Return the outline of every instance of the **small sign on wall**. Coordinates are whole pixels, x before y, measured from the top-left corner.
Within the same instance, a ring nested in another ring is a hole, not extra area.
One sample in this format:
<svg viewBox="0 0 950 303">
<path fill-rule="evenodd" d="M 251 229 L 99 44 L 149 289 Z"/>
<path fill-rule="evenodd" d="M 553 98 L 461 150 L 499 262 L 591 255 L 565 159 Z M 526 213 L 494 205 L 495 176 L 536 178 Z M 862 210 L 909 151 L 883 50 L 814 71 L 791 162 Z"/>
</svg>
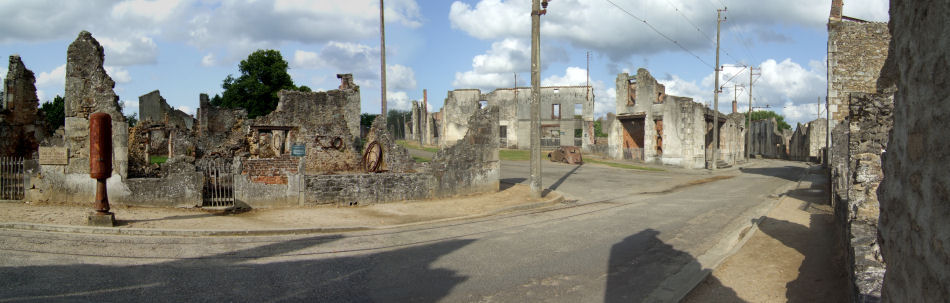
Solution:
<svg viewBox="0 0 950 303">
<path fill-rule="evenodd" d="M 306 149 L 306 145 L 302 144 L 293 144 L 291 148 L 291 154 L 292 156 L 301 157 L 305 156 Z"/>
<path fill-rule="evenodd" d="M 68 165 L 67 147 L 46 147 L 40 146 L 38 151 L 39 155 L 39 164 L 44 165 Z"/>
</svg>

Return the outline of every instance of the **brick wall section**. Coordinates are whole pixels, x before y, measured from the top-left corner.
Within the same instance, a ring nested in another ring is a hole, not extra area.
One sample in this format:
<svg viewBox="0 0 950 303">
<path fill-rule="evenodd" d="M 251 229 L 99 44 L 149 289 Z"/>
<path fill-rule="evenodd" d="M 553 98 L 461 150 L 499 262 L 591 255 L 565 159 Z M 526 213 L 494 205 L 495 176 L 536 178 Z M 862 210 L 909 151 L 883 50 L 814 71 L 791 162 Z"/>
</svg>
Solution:
<svg viewBox="0 0 950 303">
<path fill-rule="evenodd" d="M 283 155 L 274 159 L 256 159 L 244 160 L 243 165 L 242 174 L 248 176 L 251 182 L 267 184 L 287 184 L 287 174 L 297 174 L 299 166 L 299 158 L 288 155 Z"/>
</svg>

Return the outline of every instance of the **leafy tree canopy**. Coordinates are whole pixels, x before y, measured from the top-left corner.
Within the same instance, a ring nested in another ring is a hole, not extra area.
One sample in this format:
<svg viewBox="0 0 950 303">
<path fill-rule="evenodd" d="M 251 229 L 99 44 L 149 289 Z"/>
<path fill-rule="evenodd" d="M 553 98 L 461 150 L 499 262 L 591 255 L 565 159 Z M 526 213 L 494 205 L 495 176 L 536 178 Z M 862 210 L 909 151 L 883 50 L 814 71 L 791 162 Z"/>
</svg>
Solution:
<svg viewBox="0 0 950 303">
<path fill-rule="evenodd" d="M 51 134 L 59 127 L 64 126 L 65 116 L 65 105 L 64 98 L 56 94 L 52 102 L 48 101 L 43 103 L 40 108 L 39 111 L 44 114 L 47 124 L 50 127 L 46 130 Z"/>
<path fill-rule="evenodd" d="M 783 116 L 772 111 L 753 111 L 751 114 L 751 120 L 756 121 L 763 120 L 774 117 L 777 122 L 779 130 L 786 129 L 791 130 L 791 126 L 784 121 L 784 116 Z"/>
<path fill-rule="evenodd" d="M 220 98 L 216 96 L 212 100 L 212 104 L 216 103 L 221 106 L 232 108 L 242 108 L 247 110 L 249 118 L 266 115 L 275 109 L 279 101 L 277 93 L 282 89 L 296 90 L 297 89 L 287 71 L 289 66 L 287 61 L 285 61 L 278 50 L 257 50 L 239 63 L 239 69 L 241 74 L 238 78 L 228 75 L 224 80 L 222 86 L 224 90 Z"/>
<path fill-rule="evenodd" d="M 599 137 L 604 138 L 608 137 L 608 134 L 603 131 L 603 127 L 604 119 L 601 118 L 594 121 L 594 127 L 595 137 Z"/>
</svg>

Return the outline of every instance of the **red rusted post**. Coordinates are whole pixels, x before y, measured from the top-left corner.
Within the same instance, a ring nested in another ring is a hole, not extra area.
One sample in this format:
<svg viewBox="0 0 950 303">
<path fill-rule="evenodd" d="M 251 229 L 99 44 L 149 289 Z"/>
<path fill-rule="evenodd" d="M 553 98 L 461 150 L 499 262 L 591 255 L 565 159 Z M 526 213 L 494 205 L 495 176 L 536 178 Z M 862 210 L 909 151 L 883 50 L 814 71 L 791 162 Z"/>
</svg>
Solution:
<svg viewBox="0 0 950 303">
<path fill-rule="evenodd" d="M 91 178 L 97 179 L 97 189 L 95 203 L 95 209 L 97 213 L 102 215 L 109 214 L 110 207 L 107 194 L 106 179 L 110 177 L 112 172 L 112 137 L 111 118 L 109 114 L 100 112 L 90 115 L 90 150 L 89 154 L 90 172 Z"/>
</svg>

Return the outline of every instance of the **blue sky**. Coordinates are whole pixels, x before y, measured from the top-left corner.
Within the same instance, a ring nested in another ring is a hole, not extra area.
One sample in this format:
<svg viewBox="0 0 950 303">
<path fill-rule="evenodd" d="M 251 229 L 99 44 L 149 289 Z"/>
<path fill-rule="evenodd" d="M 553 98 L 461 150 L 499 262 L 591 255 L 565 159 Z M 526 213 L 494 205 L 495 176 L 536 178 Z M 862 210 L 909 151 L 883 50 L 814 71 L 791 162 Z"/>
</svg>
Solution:
<svg viewBox="0 0 950 303">
<path fill-rule="evenodd" d="M 138 97 L 158 88 L 171 105 L 194 114 L 200 93 L 220 94 L 222 80 L 229 74 L 238 75 L 237 63 L 256 49 L 278 49 L 290 64 L 294 83 L 322 91 L 337 87 L 336 73 L 353 73 L 362 90 L 362 112 L 378 113 L 380 109 L 378 0 L 286 0 L 264 1 L 173 0 L 131 0 L 37 1 L 0 1 L 0 55 L 19 54 L 37 77 L 38 95 L 43 102 L 63 93 L 66 49 L 82 29 L 90 31 L 105 47 L 107 70 L 116 82 L 116 92 L 126 105 L 126 113 L 137 112 Z M 668 94 L 693 97 L 696 101 L 712 103 L 716 8 L 728 7 L 723 25 L 721 65 L 743 64 L 763 67 L 753 89 L 756 106 L 766 104 L 793 123 L 813 120 L 817 114 L 817 100 L 825 97 L 826 22 L 831 0 L 780 1 L 776 0 L 553 0 L 542 20 L 542 85 L 585 85 L 586 53 L 591 51 L 590 78 L 596 97 L 595 111 L 598 116 L 614 110 L 614 81 L 618 72 L 633 72 L 643 66 L 667 86 Z M 515 73 L 521 86 L 530 85 L 530 0 L 391 0 L 386 2 L 386 40 L 389 108 L 408 109 L 411 100 L 422 100 L 422 89 L 429 89 L 430 110 L 438 111 L 449 89 L 480 88 L 484 92 L 513 85 Z M 844 15 L 875 21 L 887 21 L 887 0 L 845 1 Z M 748 85 L 747 70 L 726 66 L 722 75 L 723 81 L 739 73 L 720 95 L 720 111 L 731 112 L 732 82 Z M 747 108 L 747 90 L 739 89 L 739 108 Z M 6 60 L 0 64 L 0 76 L 6 76 Z M 660 33 L 653 31 L 642 20 L 656 28 Z"/>
</svg>

